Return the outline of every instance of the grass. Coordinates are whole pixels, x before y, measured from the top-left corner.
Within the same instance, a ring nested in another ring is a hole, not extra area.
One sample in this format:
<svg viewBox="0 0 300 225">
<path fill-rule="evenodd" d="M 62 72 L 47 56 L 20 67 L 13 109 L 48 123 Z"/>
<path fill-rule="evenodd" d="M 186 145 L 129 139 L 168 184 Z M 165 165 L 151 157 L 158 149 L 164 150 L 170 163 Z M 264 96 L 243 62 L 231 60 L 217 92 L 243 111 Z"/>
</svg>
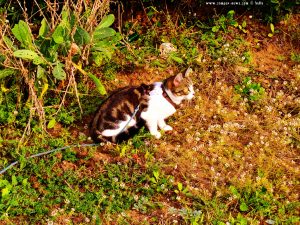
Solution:
<svg viewBox="0 0 300 225">
<path fill-rule="evenodd" d="M 196 94 L 192 102 L 188 103 L 168 120 L 174 131 L 163 135 L 161 140 L 153 139 L 145 129 L 127 142 L 118 145 L 106 144 L 95 147 L 76 147 L 38 158 L 26 160 L 29 155 L 55 148 L 89 142 L 87 127 L 91 115 L 100 103 L 91 85 L 83 81 L 78 84 L 79 99 L 85 114 L 81 115 L 75 94 L 70 90 L 66 98 L 66 104 L 56 113 L 62 94 L 58 99 L 52 92 L 46 93 L 45 112 L 48 126 L 47 133 L 43 132 L 35 118 L 30 121 L 31 133 L 23 133 L 24 129 L 28 124 L 29 108 L 21 109 L 17 102 L 17 91 L 10 90 L 2 96 L 6 99 L 6 104 L 1 106 L 0 144 L 1 168 L 16 159 L 21 163 L 0 176 L 0 221 L 4 224 L 36 224 L 213 224 L 299 224 L 299 194 L 297 188 L 299 184 L 300 114 L 299 89 L 300 85 L 298 55 L 293 44 L 284 33 L 276 33 L 271 40 L 263 30 L 252 30 L 254 26 L 243 25 L 242 29 L 232 23 L 242 24 L 248 17 L 235 21 L 231 13 L 213 21 L 205 27 L 180 25 L 173 23 L 169 18 L 165 26 L 155 23 L 149 31 L 136 30 L 139 34 L 138 39 L 118 48 L 111 67 L 104 65 L 104 83 L 109 91 L 125 84 L 158 81 L 189 65 L 194 68 L 193 78 Z M 175 58 L 162 58 L 156 44 L 161 35 L 176 46 Z M 269 47 L 262 45 L 257 49 L 257 39 L 251 36 L 255 31 L 262 43 L 267 42 Z M 282 36 L 284 45 L 281 49 L 276 46 Z M 257 27 L 262 26 L 256 21 L 247 21 L 247 24 L 256 23 Z M 278 29 L 291 31 L 292 26 Z M 55 123 L 48 125 L 54 117 Z"/>
</svg>

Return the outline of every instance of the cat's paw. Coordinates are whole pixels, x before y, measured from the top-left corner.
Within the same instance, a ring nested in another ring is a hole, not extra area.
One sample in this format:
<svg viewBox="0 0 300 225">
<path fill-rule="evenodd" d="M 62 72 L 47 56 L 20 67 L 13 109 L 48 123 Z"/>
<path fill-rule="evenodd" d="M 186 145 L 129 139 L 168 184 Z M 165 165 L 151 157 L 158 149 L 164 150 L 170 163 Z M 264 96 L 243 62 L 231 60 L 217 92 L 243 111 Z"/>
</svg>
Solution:
<svg viewBox="0 0 300 225">
<path fill-rule="evenodd" d="M 156 139 L 160 139 L 161 137 L 161 133 L 159 132 L 157 132 L 151 135 L 155 136 Z"/>
<path fill-rule="evenodd" d="M 173 129 L 171 126 L 167 125 L 163 127 L 163 130 L 166 131 L 172 131 Z"/>
</svg>

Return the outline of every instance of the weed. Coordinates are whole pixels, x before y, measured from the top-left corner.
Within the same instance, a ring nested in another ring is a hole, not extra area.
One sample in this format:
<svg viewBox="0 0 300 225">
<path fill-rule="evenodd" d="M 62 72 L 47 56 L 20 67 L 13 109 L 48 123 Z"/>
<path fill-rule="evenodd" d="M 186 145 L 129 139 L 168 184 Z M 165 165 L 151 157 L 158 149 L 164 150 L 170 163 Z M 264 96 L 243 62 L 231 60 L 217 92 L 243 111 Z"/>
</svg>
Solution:
<svg viewBox="0 0 300 225">
<path fill-rule="evenodd" d="M 300 63 L 300 54 L 299 54 L 292 52 L 290 57 L 292 61 L 297 62 L 295 63 Z"/>
<path fill-rule="evenodd" d="M 242 82 L 242 84 L 240 85 L 235 85 L 235 89 L 237 92 L 238 93 L 242 95 L 242 97 L 245 97 L 251 101 L 255 101 L 260 100 L 263 96 L 265 92 L 265 89 L 258 83 L 253 82 L 251 78 L 252 77 L 246 77 Z"/>
</svg>

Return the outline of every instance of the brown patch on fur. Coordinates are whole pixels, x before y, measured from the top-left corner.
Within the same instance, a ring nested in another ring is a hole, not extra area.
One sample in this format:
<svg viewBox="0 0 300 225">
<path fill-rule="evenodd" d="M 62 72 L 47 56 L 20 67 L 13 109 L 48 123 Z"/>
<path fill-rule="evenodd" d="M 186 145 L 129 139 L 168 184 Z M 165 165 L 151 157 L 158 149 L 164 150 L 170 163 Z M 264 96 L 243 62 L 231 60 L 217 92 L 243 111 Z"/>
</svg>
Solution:
<svg viewBox="0 0 300 225">
<path fill-rule="evenodd" d="M 92 122 L 91 129 L 91 136 L 96 143 L 104 140 L 99 135 L 106 129 L 117 129 L 119 121 L 125 121 L 127 117 L 133 115 L 134 112 L 138 105 L 140 105 L 140 111 L 144 109 L 147 105 L 147 98 L 143 97 L 150 91 L 151 85 L 142 84 L 141 86 L 137 86 L 125 87 L 118 90 L 112 93 L 102 104 L 98 109 Z M 114 139 L 102 137 L 111 141 L 114 141 Z M 135 118 L 138 118 L 138 113 Z"/>
</svg>

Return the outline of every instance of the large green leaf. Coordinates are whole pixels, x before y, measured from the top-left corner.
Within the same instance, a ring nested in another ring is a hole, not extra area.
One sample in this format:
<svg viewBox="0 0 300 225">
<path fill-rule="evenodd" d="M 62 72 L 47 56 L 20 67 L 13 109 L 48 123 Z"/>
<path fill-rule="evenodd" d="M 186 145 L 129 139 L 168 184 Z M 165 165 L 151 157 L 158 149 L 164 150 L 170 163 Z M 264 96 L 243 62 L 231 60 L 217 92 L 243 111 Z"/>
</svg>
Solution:
<svg viewBox="0 0 300 225">
<path fill-rule="evenodd" d="M 37 53 L 31 50 L 24 49 L 22 50 L 17 50 L 13 53 L 15 57 L 16 57 L 28 60 L 33 60 L 38 57 L 39 57 Z"/>
<path fill-rule="evenodd" d="M 42 57 L 38 56 L 33 59 L 33 64 L 38 65 L 45 64 L 46 63 L 44 59 Z"/>
<path fill-rule="evenodd" d="M 88 44 L 90 41 L 90 36 L 88 32 L 82 28 L 78 26 L 74 35 L 74 39 L 77 44 L 80 45 Z"/>
<path fill-rule="evenodd" d="M 98 91 L 101 95 L 103 95 L 107 94 L 106 90 L 104 86 L 100 80 L 94 75 L 92 73 L 88 73 L 88 76 L 92 79 L 96 86 Z"/>
<path fill-rule="evenodd" d="M 12 30 L 12 32 L 17 39 L 18 40 L 20 41 L 23 46 L 24 47 L 28 49 L 33 49 L 32 40 L 32 36 L 31 31 L 28 25 L 25 21 L 22 20 L 21 19 L 17 25 L 16 23 Z"/>
<path fill-rule="evenodd" d="M 112 25 L 115 19 L 115 16 L 112 14 L 110 14 L 104 17 L 96 28 L 95 30 L 101 29 L 102 28 L 106 28 Z"/>
<path fill-rule="evenodd" d="M 112 45 L 112 43 L 108 40 L 104 40 L 100 41 L 97 41 L 99 42 L 95 43 L 92 49 L 92 51 L 97 50 L 99 48 L 111 47 Z"/>
<path fill-rule="evenodd" d="M 64 80 L 66 78 L 66 74 L 63 68 L 64 65 L 61 63 L 56 63 L 58 64 L 54 67 L 52 72 L 54 77 L 59 80 Z"/>
<path fill-rule="evenodd" d="M 47 25 L 47 21 L 44 17 L 43 20 L 41 22 L 41 26 L 39 30 L 39 36 L 44 37 L 45 37 L 49 30 L 48 23 Z"/>
<path fill-rule="evenodd" d="M 16 72 L 16 70 L 8 68 L 1 70 L 0 71 L 0 80 L 4 78 L 15 74 Z"/>
<path fill-rule="evenodd" d="M 52 37 L 55 43 L 60 44 L 64 43 L 65 39 L 65 30 L 63 26 L 59 25 L 60 26 L 57 26 L 52 35 Z"/>
<path fill-rule="evenodd" d="M 116 31 L 114 29 L 110 28 L 102 28 L 100 29 L 95 31 L 94 34 L 94 43 L 97 43 L 99 41 L 109 37 L 114 37 L 112 36 L 116 35 Z"/>
</svg>

